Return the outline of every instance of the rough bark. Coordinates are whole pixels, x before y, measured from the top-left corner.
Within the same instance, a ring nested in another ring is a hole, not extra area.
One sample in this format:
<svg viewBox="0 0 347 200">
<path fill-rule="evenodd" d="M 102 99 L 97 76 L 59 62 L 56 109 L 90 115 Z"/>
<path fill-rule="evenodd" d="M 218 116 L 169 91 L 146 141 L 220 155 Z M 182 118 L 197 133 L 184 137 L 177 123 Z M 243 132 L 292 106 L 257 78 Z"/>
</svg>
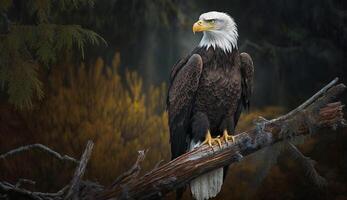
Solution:
<svg viewBox="0 0 347 200">
<path fill-rule="evenodd" d="M 234 142 L 223 143 L 221 147 L 216 144 L 212 147 L 204 145 L 173 160 L 160 166 L 161 160 L 156 167 L 152 170 L 143 176 L 139 176 L 141 162 L 145 159 L 145 151 L 139 151 L 139 156 L 133 167 L 127 172 L 117 178 L 110 186 L 105 188 L 95 183 L 81 181 L 91 150 L 88 145 L 76 171 L 75 175 L 70 185 L 61 192 L 47 195 L 38 195 L 5 182 L 0 182 L 0 194 L 9 197 L 14 194 L 19 194 L 28 196 L 32 199 L 60 199 L 73 197 L 75 199 L 96 199 L 100 200 L 113 199 L 156 199 L 161 197 L 178 187 L 185 185 L 195 178 L 214 169 L 240 161 L 244 157 L 260 149 L 277 142 L 286 140 L 296 136 L 317 133 L 316 130 L 324 128 L 330 128 L 334 130 L 340 126 L 345 126 L 345 122 L 342 110 L 344 106 L 339 102 L 334 102 L 345 89 L 345 85 L 341 84 L 337 84 L 337 78 L 330 83 L 297 108 L 287 114 L 267 122 L 264 118 L 259 118 L 252 129 L 238 134 Z"/>
</svg>

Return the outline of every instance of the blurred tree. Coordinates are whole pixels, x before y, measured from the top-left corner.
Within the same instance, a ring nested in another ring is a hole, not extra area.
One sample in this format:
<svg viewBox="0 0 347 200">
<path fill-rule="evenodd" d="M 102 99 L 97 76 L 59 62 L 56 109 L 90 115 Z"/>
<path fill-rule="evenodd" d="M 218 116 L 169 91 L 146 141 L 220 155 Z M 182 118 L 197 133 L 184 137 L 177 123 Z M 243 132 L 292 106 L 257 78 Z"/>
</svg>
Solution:
<svg viewBox="0 0 347 200">
<path fill-rule="evenodd" d="M 49 78 L 47 95 L 40 105 L 29 112 L 22 112 L 22 117 L 25 121 L 29 132 L 34 133 L 30 137 L 36 141 L 47 145 L 64 153 L 78 157 L 83 150 L 87 140 L 92 139 L 95 144 L 88 172 L 89 178 L 96 179 L 108 184 L 116 177 L 130 167 L 137 158 L 137 151 L 143 149 L 150 149 L 143 166 L 145 171 L 150 169 L 161 159 L 168 160 L 170 154 L 167 121 L 167 115 L 165 111 L 165 100 L 166 88 L 165 83 L 157 87 L 152 86 L 145 92 L 142 79 L 136 72 L 126 71 L 125 76 L 121 76 L 118 70 L 121 57 L 116 53 L 112 67 L 106 66 L 100 57 L 93 66 L 86 66 L 76 67 L 72 66 L 60 67 L 55 67 Z M 68 181 L 72 173 L 59 174 L 61 166 L 46 162 L 40 165 L 41 171 L 34 171 L 36 167 L 32 167 L 32 180 L 41 180 L 45 183 L 51 183 L 46 185 L 45 189 L 61 187 L 63 181 Z M 51 177 L 60 177 L 54 184 L 50 181 Z M 8 177 L 15 176 L 9 172 Z"/>
<path fill-rule="evenodd" d="M 347 31 L 346 27 L 347 13 L 347 1 L 335 0 L 308 0 L 304 1 L 296 0 L 276 0 L 242 1 L 244 0 L 222 1 L 217 5 L 208 4 L 209 0 L 204 0 L 205 4 L 214 7 L 210 9 L 219 9 L 223 8 L 233 16 L 238 24 L 240 38 L 239 43 L 240 50 L 249 52 L 255 62 L 256 70 L 255 80 L 256 84 L 254 99 L 257 106 L 272 105 L 276 104 L 286 107 L 294 107 L 299 103 L 304 100 L 312 93 L 312 89 L 317 90 L 328 81 L 338 76 L 344 81 L 347 71 L 345 65 L 347 61 L 346 51 L 347 47 Z M 303 82 L 308 83 L 303 85 Z"/>
<path fill-rule="evenodd" d="M 137 0 L 97 0 L 93 8 L 85 6 L 80 9 L 76 12 L 72 13 L 67 17 L 63 19 L 63 22 L 69 22 L 73 21 L 81 23 L 89 27 L 93 27 L 97 32 L 102 34 L 115 48 L 125 47 L 124 45 L 128 46 L 143 39 L 145 33 L 148 30 L 154 31 L 159 28 L 165 28 L 176 27 L 184 22 L 185 18 L 179 3 L 173 0 L 153 0 L 149 1 Z"/>
<path fill-rule="evenodd" d="M 89 44 L 97 45 L 95 44 L 106 43 L 98 34 L 90 30 L 82 28 L 80 25 L 72 25 L 54 24 L 63 12 L 70 12 L 77 9 L 82 5 L 92 7 L 94 4 L 93 0 L 64 0 L 60 1 L 46 0 L 25 1 L 3 0 L 0 3 L 0 11 L 1 15 L 0 22 L 0 81 L 3 91 L 7 92 L 8 101 L 19 108 L 31 108 L 34 97 L 41 99 L 44 94 L 42 87 L 42 82 L 39 78 L 39 70 L 44 66 L 48 68 L 53 64 L 57 63 L 58 59 L 65 58 L 72 58 L 72 49 L 77 49 L 83 59 L 85 46 Z"/>
</svg>

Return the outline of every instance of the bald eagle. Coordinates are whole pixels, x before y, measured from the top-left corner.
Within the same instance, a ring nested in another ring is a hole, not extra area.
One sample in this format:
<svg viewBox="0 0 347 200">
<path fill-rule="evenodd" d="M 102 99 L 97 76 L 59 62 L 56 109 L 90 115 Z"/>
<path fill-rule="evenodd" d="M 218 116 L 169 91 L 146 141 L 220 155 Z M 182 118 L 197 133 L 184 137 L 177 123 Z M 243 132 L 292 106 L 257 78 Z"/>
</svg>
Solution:
<svg viewBox="0 0 347 200">
<path fill-rule="evenodd" d="M 184 153 L 204 144 L 208 145 L 233 140 L 233 134 L 242 110 L 249 107 L 251 92 L 252 94 L 254 68 L 251 57 L 246 53 L 239 53 L 237 45 L 238 34 L 236 24 L 232 17 L 225 13 L 213 11 L 201 15 L 198 20 L 193 26 L 193 32 L 203 32 L 203 36 L 198 46 L 186 57 L 178 61 L 173 67 L 171 71 L 167 100 L 167 106 L 169 118 L 170 137 L 172 160 Z M 191 181 L 190 186 L 193 197 L 198 200 L 208 199 L 216 196 L 220 191 L 228 167 L 224 167 L 207 173 Z M 182 197 L 183 189 L 177 191 L 177 198 Z"/>
</svg>

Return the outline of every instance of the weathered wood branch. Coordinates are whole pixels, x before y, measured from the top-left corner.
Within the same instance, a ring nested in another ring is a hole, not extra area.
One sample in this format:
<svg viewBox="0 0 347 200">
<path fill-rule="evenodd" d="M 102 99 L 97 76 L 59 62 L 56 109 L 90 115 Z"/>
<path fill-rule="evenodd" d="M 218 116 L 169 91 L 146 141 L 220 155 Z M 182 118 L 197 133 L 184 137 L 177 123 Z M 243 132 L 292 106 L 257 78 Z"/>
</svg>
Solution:
<svg viewBox="0 0 347 200">
<path fill-rule="evenodd" d="M 127 182 L 120 182 L 111 186 L 100 193 L 96 194 L 95 198 L 99 200 L 114 199 L 155 199 L 163 196 L 171 191 L 188 183 L 193 179 L 209 171 L 240 161 L 243 157 L 255 152 L 260 149 L 277 142 L 286 140 L 296 136 L 316 133 L 315 130 L 323 128 L 333 128 L 334 130 L 339 126 L 345 126 L 345 122 L 342 110 L 344 106 L 339 102 L 331 103 L 346 89 L 345 85 L 341 84 L 336 85 L 338 80 L 335 79 L 325 87 L 296 109 L 286 115 L 282 116 L 270 121 L 262 120 L 258 121 L 253 129 L 237 134 L 235 142 L 224 143 L 220 149 L 216 143 L 212 148 L 205 145 L 183 155 L 163 165 L 140 177 L 128 175 Z"/>
<path fill-rule="evenodd" d="M 19 179 L 15 185 L 16 188 L 20 188 L 23 184 L 28 184 L 35 185 L 36 183 L 37 182 L 27 179 L 22 179 L 24 178 L 20 179 Z"/>
<path fill-rule="evenodd" d="M 78 192 L 81 180 L 85 172 L 86 167 L 92 152 L 93 147 L 94 145 L 92 141 L 88 141 L 84 152 L 81 158 L 79 166 L 77 167 L 75 171 L 74 176 L 70 184 L 70 188 L 65 198 L 64 197 L 65 200 L 70 199 L 74 199 L 72 200 L 78 199 L 79 192 L 78 194 Z"/>
<path fill-rule="evenodd" d="M 9 151 L 5 153 L 0 155 L 0 159 L 5 159 L 9 156 L 13 155 L 26 151 L 30 150 L 35 149 L 35 148 L 47 153 L 57 158 L 58 159 L 66 161 L 70 161 L 78 164 L 80 162 L 74 158 L 67 155 L 62 155 L 46 146 L 42 144 L 31 144 L 29 145 L 25 145 Z"/>
<path fill-rule="evenodd" d="M 212 148 L 205 145 L 198 148 L 179 157 L 174 160 L 160 166 L 161 161 L 156 165 L 154 169 L 142 176 L 139 175 L 141 169 L 140 164 L 145 158 L 145 151 L 139 151 L 139 156 L 133 167 L 114 181 L 109 187 L 105 188 L 96 183 L 81 181 L 93 147 L 93 142 L 88 142 L 86 149 L 76 170 L 70 185 L 65 187 L 60 191 L 56 193 L 43 193 L 33 192 L 17 187 L 6 182 L 0 182 L 0 198 L 16 199 L 16 197 L 27 197 L 31 199 L 44 200 L 48 199 L 52 200 L 69 199 L 97 199 L 101 200 L 112 199 L 156 199 L 161 197 L 173 190 L 188 183 L 193 179 L 201 175 L 214 169 L 240 161 L 243 157 L 256 152 L 260 149 L 280 141 L 285 141 L 296 136 L 302 135 L 313 134 L 319 129 L 326 128 L 330 128 L 334 130 L 340 126 L 347 126 L 343 114 L 343 106 L 341 102 L 334 102 L 345 89 L 345 85 L 341 84 L 337 84 L 338 79 L 335 79 L 305 102 L 297 108 L 285 115 L 279 117 L 270 121 L 261 118 L 256 122 L 254 127 L 248 131 L 237 134 L 235 142 L 224 143 L 221 148 L 215 145 Z M 311 161 L 307 159 L 307 165 L 312 165 Z M 304 157 L 299 151 L 296 156 Z M 7 154 L 5 157 L 13 154 L 14 153 Z"/>
<path fill-rule="evenodd" d="M 73 178 L 70 184 L 64 187 L 56 193 L 52 193 L 32 192 L 23 188 L 19 188 L 22 182 L 28 182 L 35 185 L 35 182 L 30 180 L 24 179 L 20 179 L 17 184 L 13 185 L 7 182 L 0 182 L 0 194 L 4 195 L 4 199 L 16 199 L 21 198 L 37 200 L 54 200 L 73 199 L 77 199 L 80 194 L 79 190 L 81 187 L 81 179 L 83 176 L 93 148 L 93 142 L 89 140 L 80 161 L 74 160 L 79 164 L 76 168 Z M 15 152 L 26 150 L 34 147 L 38 147 L 42 148 L 46 151 L 50 152 L 55 157 L 60 154 L 43 145 L 39 144 L 29 145 L 15 149 L 3 155 L 7 155 L 3 157 L 14 154 L 10 152 Z M 91 187 L 95 187 L 95 184 L 90 184 Z M 62 159 L 65 160 L 71 161 L 71 159 Z M 90 191 L 95 191 L 94 189 Z M 70 158 L 72 157 L 66 156 Z M 85 186 L 85 182 L 83 185 Z"/>
<path fill-rule="evenodd" d="M 66 186 L 57 192 L 55 193 L 51 193 L 33 192 L 22 188 L 18 188 L 18 187 L 7 182 L 0 182 L 0 194 L 3 194 L 5 200 L 6 199 L 23 199 L 42 200 L 62 200 L 64 194 L 68 188 L 68 186 Z"/>
</svg>

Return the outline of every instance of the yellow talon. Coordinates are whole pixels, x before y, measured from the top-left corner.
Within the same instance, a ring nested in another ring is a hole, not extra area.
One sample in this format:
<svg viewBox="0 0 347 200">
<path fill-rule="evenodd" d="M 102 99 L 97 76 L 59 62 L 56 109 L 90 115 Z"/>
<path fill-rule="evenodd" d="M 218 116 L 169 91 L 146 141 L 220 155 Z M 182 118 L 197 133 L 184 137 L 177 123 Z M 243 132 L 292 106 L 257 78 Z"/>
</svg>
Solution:
<svg viewBox="0 0 347 200">
<path fill-rule="evenodd" d="M 235 136 L 231 135 L 228 134 L 227 130 L 224 130 L 223 134 L 223 138 L 225 142 L 228 142 L 230 138 L 232 142 L 235 142 Z"/>
<path fill-rule="evenodd" d="M 219 136 L 215 138 L 212 138 L 210 131 L 208 131 L 205 137 L 205 139 L 202 144 L 202 145 L 207 144 L 211 147 L 212 147 L 212 143 L 215 142 L 217 142 L 220 148 L 222 146 L 221 141 L 219 137 Z"/>
<path fill-rule="evenodd" d="M 212 137 L 210 133 L 210 131 L 208 131 L 205 137 L 205 139 L 202 144 L 202 145 L 207 144 L 211 147 L 212 145 Z"/>
<path fill-rule="evenodd" d="M 213 139 L 215 143 L 216 141 L 221 149 L 222 146 L 221 141 L 219 136 Z"/>
</svg>

